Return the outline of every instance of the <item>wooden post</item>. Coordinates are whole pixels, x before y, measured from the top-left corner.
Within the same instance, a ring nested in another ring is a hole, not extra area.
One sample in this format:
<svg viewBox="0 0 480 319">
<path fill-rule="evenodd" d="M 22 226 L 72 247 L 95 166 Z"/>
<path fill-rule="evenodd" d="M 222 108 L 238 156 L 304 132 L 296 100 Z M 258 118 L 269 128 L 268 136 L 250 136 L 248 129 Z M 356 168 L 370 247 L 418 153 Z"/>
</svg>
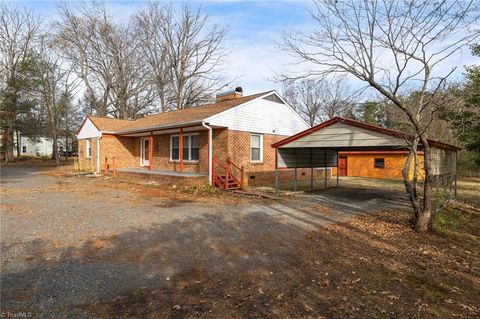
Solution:
<svg viewBox="0 0 480 319">
<path fill-rule="evenodd" d="M 106 176 L 108 172 L 108 159 L 109 158 L 105 157 L 105 169 L 104 172 Z"/>
<path fill-rule="evenodd" d="M 328 188 L 327 173 L 327 150 L 325 147 L 324 152 L 324 189 L 326 189 Z"/>
<path fill-rule="evenodd" d="M 339 185 L 339 153 L 337 149 L 337 161 L 336 165 L 337 167 L 336 176 L 337 174 L 336 179 L 336 186 L 338 189 Z"/>
<path fill-rule="evenodd" d="M 455 164 L 455 168 L 454 185 L 454 197 L 456 200 L 457 196 L 457 184 L 458 168 L 458 152 L 455 152 L 456 156 L 455 154 L 456 161 Z"/>
<path fill-rule="evenodd" d="M 310 191 L 313 192 L 313 185 L 314 181 L 313 174 L 313 148 L 310 148 L 310 171 L 311 175 L 310 184 Z"/>
<path fill-rule="evenodd" d="M 297 171 L 297 167 L 295 167 L 294 176 L 294 190 L 296 193 L 298 186 Z"/>
<path fill-rule="evenodd" d="M 207 139 L 208 158 L 209 164 L 209 171 L 210 185 L 213 185 L 214 183 L 214 177 L 213 179 L 214 173 L 214 163 L 213 156 L 211 153 L 210 141 L 211 137 L 211 130 L 208 130 Z"/>
<path fill-rule="evenodd" d="M 298 167 L 297 159 L 298 161 L 297 153 L 297 149 L 296 147 L 294 152 L 295 156 L 295 167 L 294 184 L 294 191 L 296 192 L 298 189 L 298 172 L 297 165 Z"/>
<path fill-rule="evenodd" d="M 225 176 L 224 185 L 224 189 L 228 189 L 228 183 L 230 176 L 230 163 L 228 159 L 227 160 L 226 172 Z"/>
<path fill-rule="evenodd" d="M 278 164 L 278 148 L 275 148 L 275 186 L 274 184 L 275 190 L 275 195 L 278 196 L 279 188 Z"/>
<path fill-rule="evenodd" d="M 454 178 L 452 173 L 450 171 L 450 174 L 448 176 L 448 180 L 449 180 L 448 184 L 449 188 L 449 196 L 451 200 L 453 197 L 452 189 L 453 179 Z"/>
<path fill-rule="evenodd" d="M 116 172 L 115 161 L 115 157 L 113 157 L 112 160 L 112 164 L 113 176 L 116 176 Z"/>
<path fill-rule="evenodd" d="M 184 172 L 183 171 L 183 128 L 180 128 L 179 141 L 179 160 L 180 164 L 179 165 L 180 169 L 180 173 Z"/>
<path fill-rule="evenodd" d="M 153 160 L 153 132 L 150 132 L 149 149 L 149 168 L 150 172 L 152 170 Z"/>
</svg>

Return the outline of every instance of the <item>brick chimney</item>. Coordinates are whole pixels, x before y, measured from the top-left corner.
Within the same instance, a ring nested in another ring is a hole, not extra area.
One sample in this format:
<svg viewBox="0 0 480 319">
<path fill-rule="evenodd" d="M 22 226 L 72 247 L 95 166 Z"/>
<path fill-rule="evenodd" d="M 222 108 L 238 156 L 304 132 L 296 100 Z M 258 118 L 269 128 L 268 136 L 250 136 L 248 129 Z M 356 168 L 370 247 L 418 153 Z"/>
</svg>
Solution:
<svg viewBox="0 0 480 319">
<path fill-rule="evenodd" d="M 228 100 L 231 100 L 239 98 L 243 96 L 243 91 L 242 87 L 237 87 L 234 89 L 232 89 L 219 92 L 216 95 L 216 102 L 220 102 Z"/>
</svg>

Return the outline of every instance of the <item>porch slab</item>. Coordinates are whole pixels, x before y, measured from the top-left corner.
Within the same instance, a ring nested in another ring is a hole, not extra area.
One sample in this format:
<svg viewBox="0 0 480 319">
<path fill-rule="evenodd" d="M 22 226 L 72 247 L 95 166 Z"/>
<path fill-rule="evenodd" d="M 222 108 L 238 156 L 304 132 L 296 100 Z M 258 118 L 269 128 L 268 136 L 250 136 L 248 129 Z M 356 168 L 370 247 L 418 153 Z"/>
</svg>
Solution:
<svg viewBox="0 0 480 319">
<path fill-rule="evenodd" d="M 117 172 L 122 172 L 135 173 L 144 174 L 161 175 L 165 176 L 186 177 L 205 177 L 208 175 L 204 173 L 190 172 L 183 172 L 181 173 L 177 171 L 165 170 L 158 170 L 154 169 L 150 170 L 147 168 L 120 168 L 122 169 L 117 169 Z"/>
</svg>

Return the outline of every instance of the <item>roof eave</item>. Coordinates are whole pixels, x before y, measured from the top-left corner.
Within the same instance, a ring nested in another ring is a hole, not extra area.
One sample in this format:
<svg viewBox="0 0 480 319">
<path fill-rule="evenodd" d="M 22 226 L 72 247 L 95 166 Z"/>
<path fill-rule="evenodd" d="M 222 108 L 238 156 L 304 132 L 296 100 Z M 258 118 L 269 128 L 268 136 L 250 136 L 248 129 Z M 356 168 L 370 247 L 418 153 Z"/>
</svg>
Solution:
<svg viewBox="0 0 480 319">
<path fill-rule="evenodd" d="M 278 148 L 284 145 L 294 141 L 304 136 L 308 135 L 312 133 L 339 122 L 344 122 L 350 125 L 355 126 L 369 130 L 376 131 L 386 135 L 388 135 L 399 138 L 407 138 L 412 136 L 408 134 L 401 132 L 372 125 L 365 123 L 340 117 L 333 117 L 333 118 L 299 133 L 285 139 L 277 142 L 271 145 L 274 148 Z M 452 145 L 432 140 L 428 140 L 429 145 L 445 149 L 451 149 L 457 151 L 462 150 L 459 147 Z"/>
<path fill-rule="evenodd" d="M 109 134 L 121 135 L 139 133 L 143 133 L 145 132 L 161 130 L 170 129 L 181 127 L 194 125 L 198 124 L 202 125 L 200 124 L 205 120 L 201 119 L 203 120 L 198 120 L 194 121 L 178 123 L 167 125 L 159 125 L 147 127 L 144 127 L 136 129 L 131 129 L 115 131 L 114 131 Z"/>
</svg>

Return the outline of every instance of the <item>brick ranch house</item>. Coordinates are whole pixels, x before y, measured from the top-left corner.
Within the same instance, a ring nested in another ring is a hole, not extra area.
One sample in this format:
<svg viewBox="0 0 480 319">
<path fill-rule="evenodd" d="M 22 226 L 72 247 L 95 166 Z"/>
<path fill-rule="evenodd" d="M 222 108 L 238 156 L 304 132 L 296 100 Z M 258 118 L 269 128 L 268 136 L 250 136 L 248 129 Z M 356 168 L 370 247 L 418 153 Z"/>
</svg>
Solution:
<svg viewBox="0 0 480 319">
<path fill-rule="evenodd" d="M 259 184 L 273 181 L 275 166 L 275 151 L 270 145 L 274 143 L 308 128 L 308 124 L 273 90 L 243 97 L 241 88 L 217 94 L 216 102 L 192 108 L 149 115 L 135 120 L 128 120 L 103 117 L 87 116 L 77 134 L 79 166 L 88 167 L 97 172 L 104 170 L 106 165 L 111 167 L 115 157 L 115 167 L 118 171 L 188 177 L 203 177 L 215 185 L 216 172 L 224 168 L 229 158 L 236 166 L 238 171 L 243 166 L 243 184 Z"/>
</svg>

